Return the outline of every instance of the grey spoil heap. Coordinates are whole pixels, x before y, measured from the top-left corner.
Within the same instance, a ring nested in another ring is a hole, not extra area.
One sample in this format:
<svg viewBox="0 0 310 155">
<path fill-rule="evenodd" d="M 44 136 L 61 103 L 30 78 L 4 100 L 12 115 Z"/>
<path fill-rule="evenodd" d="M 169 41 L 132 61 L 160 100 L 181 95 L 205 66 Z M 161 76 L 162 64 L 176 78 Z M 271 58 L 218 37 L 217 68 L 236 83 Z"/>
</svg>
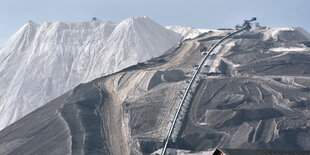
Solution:
<svg viewBox="0 0 310 155">
<path fill-rule="evenodd" d="M 271 28 L 255 27 L 247 31 L 243 31 L 227 39 L 211 53 L 199 73 L 195 91 L 192 88 L 186 101 L 192 103 L 188 106 L 185 114 L 181 112 L 183 119 L 182 124 L 177 124 L 178 133 L 169 144 L 168 152 L 173 154 L 193 152 L 198 153 L 223 147 L 230 148 L 273 149 L 291 149 L 310 150 L 308 143 L 310 130 L 309 102 L 310 98 L 310 48 L 306 45 L 310 40 L 310 35 L 301 28 Z M 90 82 L 82 84 L 65 94 L 17 121 L 0 132 L 0 154 L 111 154 L 115 155 L 144 154 L 160 154 L 166 137 L 178 106 L 193 75 L 193 68 L 197 69 L 197 62 L 201 62 L 204 52 L 199 52 L 199 40 L 203 40 L 208 50 L 222 38 L 233 30 L 214 30 L 203 34 L 198 37 L 184 41 L 169 50 L 159 57 L 130 67 L 108 76 L 102 77 Z"/>
</svg>

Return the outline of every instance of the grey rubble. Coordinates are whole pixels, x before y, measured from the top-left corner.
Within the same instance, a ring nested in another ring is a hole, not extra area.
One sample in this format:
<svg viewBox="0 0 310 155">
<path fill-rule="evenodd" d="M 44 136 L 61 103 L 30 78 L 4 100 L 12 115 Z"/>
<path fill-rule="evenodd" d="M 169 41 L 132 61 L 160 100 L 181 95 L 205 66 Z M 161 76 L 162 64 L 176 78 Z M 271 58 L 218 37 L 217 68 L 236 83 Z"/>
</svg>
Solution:
<svg viewBox="0 0 310 155">
<path fill-rule="evenodd" d="M 310 39 L 301 28 L 282 30 L 275 34 L 271 35 L 270 29 L 255 28 L 250 31 L 243 32 L 225 42 L 217 49 L 217 53 L 211 56 L 209 62 L 200 73 L 197 87 L 191 92 L 189 107 L 180 126 L 177 141 L 169 146 L 183 150 L 202 151 L 220 147 L 240 148 L 291 149 L 301 149 L 310 150 L 310 117 L 309 113 L 310 93 L 310 48 L 306 46 Z M 195 68 L 203 56 L 199 51 L 199 45 L 198 40 L 205 39 L 208 47 L 215 43 L 221 37 L 213 37 L 225 35 L 231 31 L 214 31 L 193 39 L 184 41 L 161 56 L 151 60 L 125 69 L 119 72 L 79 86 L 21 119 L 0 132 L 0 154 L 149 154 L 161 148 L 163 140 L 167 134 L 168 128 L 183 92 Z M 272 50 L 278 48 L 298 48 L 303 50 L 276 51 Z"/>
</svg>

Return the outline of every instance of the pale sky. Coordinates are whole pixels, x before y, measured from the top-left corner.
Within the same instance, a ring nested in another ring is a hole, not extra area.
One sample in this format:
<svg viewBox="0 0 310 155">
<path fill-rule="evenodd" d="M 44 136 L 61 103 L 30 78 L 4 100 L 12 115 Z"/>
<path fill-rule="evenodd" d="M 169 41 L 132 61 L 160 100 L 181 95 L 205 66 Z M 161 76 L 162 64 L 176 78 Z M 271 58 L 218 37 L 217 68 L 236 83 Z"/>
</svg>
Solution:
<svg viewBox="0 0 310 155">
<path fill-rule="evenodd" d="M 81 22 L 90 21 L 93 16 L 103 21 L 110 20 L 110 21 L 119 22 L 129 17 L 148 16 L 156 22 L 162 25 L 182 25 L 197 28 L 210 28 L 214 29 L 228 27 L 233 27 L 244 20 L 256 16 L 261 25 L 273 27 L 301 27 L 310 32 L 310 0 L 0 0 L 0 47 L 5 42 L 20 28 L 29 20 L 31 20 L 37 23 L 62 21 Z"/>
</svg>

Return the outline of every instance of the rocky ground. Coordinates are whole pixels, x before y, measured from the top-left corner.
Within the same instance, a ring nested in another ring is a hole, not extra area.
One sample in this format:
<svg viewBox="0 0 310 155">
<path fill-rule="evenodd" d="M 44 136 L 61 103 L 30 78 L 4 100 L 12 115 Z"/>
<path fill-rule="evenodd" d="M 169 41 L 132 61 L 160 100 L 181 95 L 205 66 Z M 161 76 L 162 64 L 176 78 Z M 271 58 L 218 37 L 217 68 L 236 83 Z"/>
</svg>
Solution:
<svg viewBox="0 0 310 155">
<path fill-rule="evenodd" d="M 176 142 L 170 143 L 168 147 L 183 150 L 189 150 L 197 152 L 211 150 L 217 147 L 242 148 L 301 149 L 310 149 L 310 117 L 309 113 L 310 89 L 310 48 L 307 46 L 310 40 L 309 35 L 299 28 L 275 29 L 254 28 L 234 36 L 222 43 L 207 60 L 199 75 L 198 83 L 189 97 L 190 104 L 180 128 Z M 199 50 L 198 40 L 204 39 L 208 49 L 222 37 L 232 31 L 215 31 L 201 35 L 197 38 L 184 41 L 161 56 L 128 68 L 116 73 L 79 86 L 28 115 L 0 132 L 0 154 L 144 154 L 150 154 L 156 151 L 159 153 L 176 109 L 181 99 L 185 89 L 198 64 L 204 56 Z"/>
</svg>

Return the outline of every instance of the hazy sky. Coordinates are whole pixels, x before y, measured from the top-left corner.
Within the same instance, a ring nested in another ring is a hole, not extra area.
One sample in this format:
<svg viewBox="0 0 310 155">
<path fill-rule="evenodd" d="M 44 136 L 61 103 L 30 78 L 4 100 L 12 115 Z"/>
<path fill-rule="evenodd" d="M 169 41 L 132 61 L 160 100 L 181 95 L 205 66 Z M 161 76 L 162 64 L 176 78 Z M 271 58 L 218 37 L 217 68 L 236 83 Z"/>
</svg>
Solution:
<svg viewBox="0 0 310 155">
<path fill-rule="evenodd" d="M 212 28 L 233 27 L 237 24 L 242 22 L 243 19 L 247 19 L 253 16 L 257 17 L 260 24 L 272 27 L 294 27 L 299 26 L 304 28 L 310 33 L 310 0 L 0 0 L 0 46 L 5 42 L 23 25 L 29 20 L 31 20 L 37 23 L 61 21 L 71 21 L 75 22 L 90 21 L 93 16 L 103 21 L 110 20 L 115 22 L 119 22 L 129 17 L 148 16 L 155 21 L 162 25 L 180 25 L 189 26 L 197 28 Z"/>
</svg>

